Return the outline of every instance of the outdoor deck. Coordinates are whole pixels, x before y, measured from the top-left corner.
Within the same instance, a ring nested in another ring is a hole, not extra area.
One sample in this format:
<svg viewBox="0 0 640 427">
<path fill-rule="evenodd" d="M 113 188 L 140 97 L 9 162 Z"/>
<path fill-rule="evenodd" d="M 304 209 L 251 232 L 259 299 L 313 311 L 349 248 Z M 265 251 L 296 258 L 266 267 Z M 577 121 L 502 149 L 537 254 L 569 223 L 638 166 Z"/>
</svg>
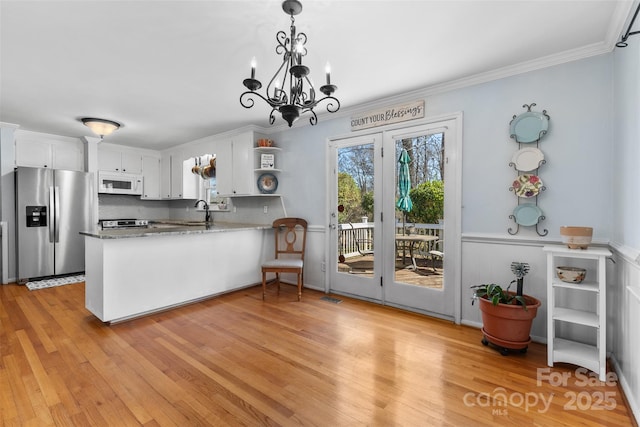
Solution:
<svg viewBox="0 0 640 427">
<path fill-rule="evenodd" d="M 442 287 L 443 281 L 442 261 L 435 261 L 435 273 L 432 267 L 431 260 L 419 258 L 416 261 L 418 268 L 415 272 L 411 267 L 411 261 L 409 257 L 403 258 L 400 256 L 396 258 L 395 267 L 395 281 L 403 283 L 437 289 Z M 373 255 L 361 255 L 346 258 L 344 263 L 337 264 L 339 271 L 354 274 L 369 276 L 373 276 Z"/>
<path fill-rule="evenodd" d="M 348 223 L 339 225 L 340 234 L 339 245 L 339 253 L 345 257 L 344 263 L 338 263 L 338 271 L 361 275 L 373 275 L 373 231 L 373 223 Z M 435 260 L 435 272 L 432 267 L 432 260 L 423 256 L 416 256 L 417 270 L 413 270 L 411 261 L 408 246 L 402 247 L 402 244 L 397 244 L 396 249 L 395 272 L 395 281 L 408 284 L 432 288 L 442 288 L 443 280 L 442 260 Z M 413 234 L 432 236 L 437 236 L 437 240 L 442 240 L 444 236 L 443 224 L 407 224 Z M 422 250 L 423 255 L 431 249 L 438 249 L 435 241 L 424 243 L 429 246 Z M 396 234 L 403 234 L 407 230 L 399 223 L 396 227 Z"/>
</svg>

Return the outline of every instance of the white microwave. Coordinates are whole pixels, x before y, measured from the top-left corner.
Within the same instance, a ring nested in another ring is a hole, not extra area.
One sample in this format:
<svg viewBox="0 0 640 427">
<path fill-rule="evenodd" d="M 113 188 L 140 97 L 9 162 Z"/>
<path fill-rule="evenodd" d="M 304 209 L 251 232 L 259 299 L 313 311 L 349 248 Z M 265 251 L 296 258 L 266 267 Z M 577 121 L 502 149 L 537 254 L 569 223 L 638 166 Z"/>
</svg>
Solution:
<svg viewBox="0 0 640 427">
<path fill-rule="evenodd" d="M 115 194 L 142 195 L 143 189 L 143 176 L 141 175 L 121 173 L 105 171 L 98 171 L 98 193 Z"/>
</svg>

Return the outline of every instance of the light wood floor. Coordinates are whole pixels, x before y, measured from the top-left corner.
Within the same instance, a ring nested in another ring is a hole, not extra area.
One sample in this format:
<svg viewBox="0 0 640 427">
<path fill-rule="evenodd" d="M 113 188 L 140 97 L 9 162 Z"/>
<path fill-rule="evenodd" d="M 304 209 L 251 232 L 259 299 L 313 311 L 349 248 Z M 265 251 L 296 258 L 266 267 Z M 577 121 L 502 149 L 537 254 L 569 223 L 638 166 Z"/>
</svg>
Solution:
<svg viewBox="0 0 640 427">
<path fill-rule="evenodd" d="M 480 330 L 343 297 L 338 305 L 321 299 L 325 295 L 305 289 L 302 302 L 296 302 L 295 288 L 285 285 L 279 298 L 271 288 L 265 303 L 257 287 L 116 325 L 104 325 L 84 309 L 84 283 L 34 291 L 15 285 L 0 286 L 0 425 L 13 426 L 75 425 L 79 426 L 304 425 L 329 426 L 492 426 L 496 425 L 547 426 L 633 426 L 621 389 L 613 381 L 608 385 L 595 380 L 585 386 L 572 365 L 553 367 L 551 380 L 570 375 L 564 384 L 552 384 L 546 377 L 537 383 L 537 368 L 546 368 L 546 347 L 532 343 L 527 354 L 502 355 L 480 343 Z"/>
</svg>

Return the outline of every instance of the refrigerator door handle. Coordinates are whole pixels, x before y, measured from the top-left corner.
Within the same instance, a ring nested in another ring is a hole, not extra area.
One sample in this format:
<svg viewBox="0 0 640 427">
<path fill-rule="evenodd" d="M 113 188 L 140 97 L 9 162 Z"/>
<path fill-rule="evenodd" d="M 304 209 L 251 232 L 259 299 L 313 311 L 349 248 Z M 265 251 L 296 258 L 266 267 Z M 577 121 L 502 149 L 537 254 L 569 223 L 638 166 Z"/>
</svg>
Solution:
<svg viewBox="0 0 640 427">
<path fill-rule="evenodd" d="M 54 188 L 53 186 L 49 186 L 49 204 L 48 209 L 49 213 L 48 224 L 49 238 L 49 242 L 54 243 L 55 239 L 55 217 L 52 210 L 56 205 L 55 203 Z"/>
<path fill-rule="evenodd" d="M 55 242 L 58 243 L 59 241 L 59 236 L 60 232 L 59 228 L 60 208 L 60 203 L 59 196 L 60 190 L 58 186 L 56 186 L 55 189 L 55 201 L 54 199 L 55 205 L 55 214 L 54 219 L 55 225 L 54 223 L 55 231 Z"/>
</svg>

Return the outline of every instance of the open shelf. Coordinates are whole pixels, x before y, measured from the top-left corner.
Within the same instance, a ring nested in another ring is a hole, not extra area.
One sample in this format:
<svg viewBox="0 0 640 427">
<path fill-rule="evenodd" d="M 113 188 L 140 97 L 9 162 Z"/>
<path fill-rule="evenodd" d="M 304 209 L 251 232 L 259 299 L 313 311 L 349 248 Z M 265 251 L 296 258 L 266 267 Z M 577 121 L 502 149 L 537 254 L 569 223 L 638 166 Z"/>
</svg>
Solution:
<svg viewBox="0 0 640 427">
<path fill-rule="evenodd" d="M 598 372 L 600 367 L 598 347 L 565 339 L 555 338 L 553 342 L 553 357 L 556 362 L 570 363 L 582 366 L 595 372 Z"/>
<path fill-rule="evenodd" d="M 600 380 L 605 381 L 606 377 L 606 259 L 612 255 L 610 251 L 602 248 L 570 249 L 562 245 L 545 245 L 542 250 L 547 253 L 547 300 L 548 304 L 547 317 L 548 338 L 547 342 L 548 356 L 548 365 L 553 366 L 554 362 L 562 362 L 575 364 L 589 369 L 598 374 Z M 594 328 L 596 333 L 596 345 L 590 345 L 564 338 L 556 338 L 556 322 L 562 322 Z M 570 266 L 577 263 L 587 264 L 590 280 L 582 283 L 570 283 L 561 281 L 556 275 L 556 266 L 561 265 Z M 596 298 L 596 308 L 592 310 L 581 310 L 561 306 L 556 302 L 556 298 L 570 297 L 581 295 L 590 294 L 589 299 Z"/>
<path fill-rule="evenodd" d="M 553 319 L 587 326 L 595 327 L 599 327 L 599 317 L 596 313 L 592 312 L 578 310 L 560 307 L 555 307 L 554 310 Z"/>
<path fill-rule="evenodd" d="M 571 283 L 564 282 L 559 279 L 554 279 L 552 283 L 554 288 L 560 288 L 573 289 L 581 291 L 595 292 L 599 292 L 599 287 L 597 283 L 593 282 Z"/>
</svg>

